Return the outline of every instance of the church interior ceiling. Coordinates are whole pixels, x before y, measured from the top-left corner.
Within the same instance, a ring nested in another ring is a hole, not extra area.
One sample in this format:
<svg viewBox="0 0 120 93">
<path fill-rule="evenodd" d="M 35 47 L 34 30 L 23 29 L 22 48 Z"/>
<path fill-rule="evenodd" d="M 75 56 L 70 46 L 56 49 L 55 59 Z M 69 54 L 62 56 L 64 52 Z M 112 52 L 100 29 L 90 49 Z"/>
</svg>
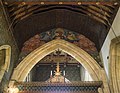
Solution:
<svg viewBox="0 0 120 93">
<path fill-rule="evenodd" d="M 49 30 L 57 28 L 62 28 L 67 29 L 74 32 L 78 33 L 85 36 L 86 37 L 94 43 L 98 52 L 99 52 L 108 33 L 115 16 L 119 7 L 119 3 L 118 1 L 108 0 L 103 0 L 102 2 L 98 2 L 101 0 L 92 0 L 92 2 L 91 2 L 88 0 L 87 1 L 89 2 L 84 2 L 84 0 L 73 1 L 71 0 L 69 2 L 63 1 L 64 2 L 56 1 L 50 1 L 52 2 L 47 1 L 35 0 L 36 1 L 30 0 L 10 0 L 12 1 L 7 0 L 3 0 L 3 3 L 6 9 L 10 22 L 10 26 L 14 27 L 13 28 L 13 34 L 20 50 L 21 50 L 25 42 L 26 41 L 37 34 L 48 31 Z"/>
</svg>

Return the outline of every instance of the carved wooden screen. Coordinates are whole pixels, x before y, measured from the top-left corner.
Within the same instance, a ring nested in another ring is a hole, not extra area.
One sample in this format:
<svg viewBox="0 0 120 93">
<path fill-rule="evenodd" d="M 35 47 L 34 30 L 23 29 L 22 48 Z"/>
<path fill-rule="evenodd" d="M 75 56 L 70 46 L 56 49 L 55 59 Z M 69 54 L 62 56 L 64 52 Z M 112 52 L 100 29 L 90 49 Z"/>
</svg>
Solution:
<svg viewBox="0 0 120 93">
<path fill-rule="evenodd" d="M 16 83 L 17 88 L 19 89 L 19 93 L 98 93 L 98 88 L 101 88 L 102 84 L 102 82 L 85 82 L 69 83 L 46 83 L 36 82 L 24 83 L 20 82 L 22 83 Z"/>
</svg>

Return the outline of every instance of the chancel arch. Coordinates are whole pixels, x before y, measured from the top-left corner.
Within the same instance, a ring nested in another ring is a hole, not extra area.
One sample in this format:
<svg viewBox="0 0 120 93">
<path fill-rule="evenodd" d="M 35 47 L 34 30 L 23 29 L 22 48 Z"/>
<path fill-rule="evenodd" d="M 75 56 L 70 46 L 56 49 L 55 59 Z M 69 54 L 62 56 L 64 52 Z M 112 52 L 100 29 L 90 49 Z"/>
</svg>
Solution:
<svg viewBox="0 0 120 93">
<path fill-rule="evenodd" d="M 10 70 L 9 69 L 10 64 L 11 52 L 11 47 L 8 45 L 4 45 L 0 46 L 0 83 L 2 79 L 5 72 L 6 71 Z"/>
<path fill-rule="evenodd" d="M 105 93 L 109 93 L 109 91 L 106 81 L 106 76 L 104 71 L 103 68 L 101 68 L 95 60 L 87 53 L 86 52 L 75 45 L 64 40 L 58 39 L 54 40 L 53 40 L 43 45 L 36 49 L 23 59 L 20 63 L 14 70 L 12 77 L 12 80 L 19 81 L 24 81 L 27 75 L 34 66 L 43 58 L 47 55 L 51 53 L 57 49 L 59 49 L 66 53 L 70 55 L 74 58 L 79 62 L 80 62 L 83 67 L 85 67 L 85 68 L 89 73 L 95 82 L 96 81 L 103 81 L 106 90 L 104 91 L 108 91 Z"/>
</svg>

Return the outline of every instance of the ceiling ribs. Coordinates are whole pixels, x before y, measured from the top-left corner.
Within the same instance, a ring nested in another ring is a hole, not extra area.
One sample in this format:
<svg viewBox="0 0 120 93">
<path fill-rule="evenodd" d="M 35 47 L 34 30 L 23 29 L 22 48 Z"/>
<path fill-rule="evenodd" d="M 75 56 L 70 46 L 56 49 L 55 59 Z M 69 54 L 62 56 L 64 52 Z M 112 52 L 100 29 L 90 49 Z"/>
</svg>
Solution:
<svg viewBox="0 0 120 93">
<path fill-rule="evenodd" d="M 54 5 L 58 4 L 63 5 L 61 4 L 72 5 L 106 5 L 110 6 L 117 5 L 120 3 L 113 1 L 115 2 L 111 1 L 107 2 L 103 1 L 102 3 L 102 1 L 100 2 L 96 1 L 98 2 L 94 1 L 90 1 L 92 2 L 88 1 L 87 2 L 85 1 L 80 1 L 82 2 L 76 1 L 34 1 L 36 2 L 32 1 L 31 2 L 29 1 L 23 2 L 19 1 L 18 2 L 14 2 L 15 5 L 23 5 L 21 4 L 26 5 L 24 4 L 31 5 Z M 6 4 L 11 4 L 11 2 L 3 2 Z M 12 2 L 12 4 L 13 4 L 13 3 Z"/>
<path fill-rule="evenodd" d="M 112 11 L 115 10 L 116 6 L 120 5 L 119 4 L 115 2 L 17 2 L 11 3 L 7 2 L 7 4 L 5 3 L 8 9 L 10 15 L 11 21 L 15 24 L 21 20 L 22 20 L 33 14 L 38 12 L 39 13 L 43 12 L 44 11 L 48 11 L 53 9 L 62 8 L 60 9 L 64 8 L 67 9 L 80 13 L 84 14 L 102 23 L 106 26 L 109 24 L 107 23 L 111 20 L 111 16 L 112 16 L 114 12 Z M 48 5 L 49 4 L 51 5 Z"/>
</svg>

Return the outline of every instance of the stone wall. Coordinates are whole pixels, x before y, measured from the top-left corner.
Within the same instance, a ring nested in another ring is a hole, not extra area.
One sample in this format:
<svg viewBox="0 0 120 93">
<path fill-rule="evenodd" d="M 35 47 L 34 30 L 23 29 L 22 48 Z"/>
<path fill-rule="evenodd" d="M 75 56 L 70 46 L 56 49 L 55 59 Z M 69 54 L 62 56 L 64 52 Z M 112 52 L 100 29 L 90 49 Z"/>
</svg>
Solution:
<svg viewBox="0 0 120 93">
<path fill-rule="evenodd" d="M 11 76 L 11 74 L 13 70 L 14 64 L 17 60 L 18 56 L 18 49 L 15 41 L 13 36 L 11 32 L 13 31 L 10 31 L 8 25 L 9 27 L 8 22 L 5 16 L 4 7 L 3 7 L 1 2 L 0 4 L 0 46 L 5 45 L 7 45 L 11 46 L 12 52 L 11 50 L 12 54 L 11 52 L 11 57 L 10 66 L 8 72 L 5 72 L 1 82 L 0 85 L 0 93 L 3 91 L 3 87 L 6 86 L 7 86 L 8 83 Z"/>
</svg>

